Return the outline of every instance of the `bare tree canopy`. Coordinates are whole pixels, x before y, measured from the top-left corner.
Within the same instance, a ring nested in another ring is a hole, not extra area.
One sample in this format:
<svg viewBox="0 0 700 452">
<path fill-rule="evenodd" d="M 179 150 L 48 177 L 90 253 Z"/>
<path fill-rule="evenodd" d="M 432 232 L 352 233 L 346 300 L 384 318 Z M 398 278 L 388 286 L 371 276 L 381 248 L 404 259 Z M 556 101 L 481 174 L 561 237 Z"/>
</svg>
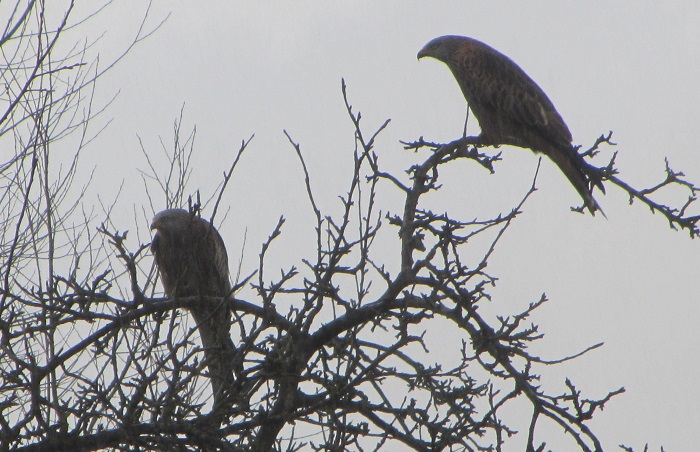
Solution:
<svg viewBox="0 0 700 452">
<path fill-rule="evenodd" d="M 348 179 L 332 210 L 319 203 L 310 159 L 290 132 L 283 132 L 303 178 L 304 193 L 303 206 L 311 219 L 314 248 L 311 255 L 292 255 L 288 250 L 300 237 L 286 233 L 284 215 L 253 250 L 243 247 L 237 263 L 225 247 L 246 238 L 225 236 L 223 226 L 253 212 L 225 213 L 228 196 L 238 190 L 253 196 L 234 181 L 254 138 L 240 140 L 214 191 L 206 192 L 189 176 L 199 161 L 193 137 L 182 130 L 182 116 L 176 121 L 165 167 L 143 146 L 145 164 L 138 168 L 147 193 L 133 215 L 146 235 L 125 231 L 126 220 L 112 213 L 113 204 L 91 208 L 84 199 L 89 178 L 78 174 L 79 156 L 95 135 L 89 127 L 96 122 L 91 94 L 103 70 L 82 51 L 62 45 L 66 30 L 84 22 L 71 16 L 72 3 L 57 25 L 44 20 L 44 2 L 30 2 L 16 12 L 0 41 L 8 60 L 1 69 L 9 98 L 0 119 L 0 147 L 15 150 L 1 159 L 0 314 L 0 451 L 108 450 L 506 450 L 519 439 L 531 451 L 549 450 L 551 426 L 565 436 L 569 450 L 602 451 L 604 447 L 592 420 L 626 390 L 616 386 L 591 395 L 577 375 L 561 378 L 555 387 L 542 379 L 602 345 L 594 335 L 566 356 L 542 357 L 536 347 L 547 340 L 536 318 L 549 301 L 544 293 L 517 305 L 499 297 L 490 263 L 537 190 L 538 174 L 514 206 L 489 215 L 458 206 L 448 213 L 436 209 L 434 196 L 451 183 L 450 172 L 456 166 L 461 174 L 494 174 L 503 157 L 496 145 L 516 144 L 552 155 L 532 143 L 466 135 L 446 143 L 420 138 L 377 150 L 390 119 L 370 130 L 352 105 L 344 79 L 341 85 L 342 100 L 353 135 L 351 156 L 336 162 Z M 595 169 L 596 180 L 663 215 L 672 229 L 686 230 L 692 239 L 700 234 L 694 201 L 699 187 L 667 165 L 665 179 L 642 190 L 621 179 L 611 132 L 595 139 L 579 157 L 603 157 L 605 164 Z M 570 132 L 542 91 L 536 91 L 559 135 L 560 144 L 571 145 Z M 384 157 L 410 152 L 416 161 L 402 171 L 388 170 Z M 292 263 L 282 268 L 271 264 L 271 253 L 284 252 Z M 442 59 L 444 40 L 418 54 Z M 383 211 L 378 200 L 387 193 L 397 194 L 399 201 Z M 658 195 L 666 187 L 681 188 L 685 195 L 671 199 Z M 127 51 L 152 32 L 143 22 Z M 245 268 L 242 256 L 253 254 L 257 265 Z M 474 107 L 478 120 L 490 122 L 478 105 Z M 68 158 L 56 152 L 60 145 L 73 151 Z M 592 212 L 598 205 L 582 194 Z M 462 86 L 474 109 L 472 92 Z"/>
</svg>

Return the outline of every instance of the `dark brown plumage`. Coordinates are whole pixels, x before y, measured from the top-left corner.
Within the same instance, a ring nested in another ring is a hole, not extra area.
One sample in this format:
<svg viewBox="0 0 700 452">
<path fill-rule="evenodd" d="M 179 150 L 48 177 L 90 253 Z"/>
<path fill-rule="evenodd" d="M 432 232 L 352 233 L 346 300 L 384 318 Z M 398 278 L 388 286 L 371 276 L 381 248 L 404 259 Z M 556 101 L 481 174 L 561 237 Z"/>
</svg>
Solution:
<svg viewBox="0 0 700 452">
<path fill-rule="evenodd" d="M 153 219 L 151 228 L 156 230 L 151 246 L 154 257 L 167 296 L 180 298 L 196 296 L 209 297 L 219 297 L 217 301 L 203 300 L 189 309 L 196 323 L 202 342 L 213 389 L 215 406 L 220 404 L 225 395 L 225 389 L 233 383 L 233 362 L 235 351 L 230 335 L 231 313 L 225 300 L 231 290 L 226 249 L 220 234 L 209 222 L 183 209 L 169 209 L 159 212 Z"/>
<path fill-rule="evenodd" d="M 538 85 L 513 61 L 488 45 L 474 39 L 458 36 L 443 36 L 431 40 L 418 54 L 418 58 L 431 57 L 445 63 L 454 75 L 481 128 L 480 141 L 482 145 L 514 145 L 545 154 L 556 163 L 578 192 L 592 214 L 601 209 L 591 194 L 591 183 L 592 167 L 585 162 L 572 146 L 572 137 L 568 128 L 550 100 Z M 598 181 L 593 184 L 603 189 L 602 184 Z"/>
</svg>

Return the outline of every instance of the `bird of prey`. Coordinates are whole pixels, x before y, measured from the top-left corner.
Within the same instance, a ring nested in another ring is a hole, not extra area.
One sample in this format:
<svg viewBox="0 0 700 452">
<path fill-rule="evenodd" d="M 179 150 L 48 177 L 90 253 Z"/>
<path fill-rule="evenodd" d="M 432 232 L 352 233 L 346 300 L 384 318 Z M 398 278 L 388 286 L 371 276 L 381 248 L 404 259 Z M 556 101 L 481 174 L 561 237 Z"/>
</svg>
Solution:
<svg viewBox="0 0 700 452">
<path fill-rule="evenodd" d="M 156 231 L 152 241 L 151 248 L 167 296 L 175 298 L 196 297 L 207 297 L 194 304 L 189 309 L 196 323 L 204 350 L 214 396 L 214 407 L 220 406 L 226 394 L 226 388 L 230 388 L 233 381 L 233 360 L 236 351 L 230 336 L 231 313 L 226 300 L 231 290 L 227 254 L 224 243 L 219 233 L 210 223 L 198 216 L 183 209 L 167 209 L 156 214 L 150 228 Z"/>
<path fill-rule="evenodd" d="M 604 191 L 600 178 L 594 175 L 593 169 L 573 147 L 571 133 L 552 103 L 540 87 L 511 59 L 489 46 L 475 39 L 459 36 L 442 36 L 432 40 L 419 51 L 418 58 L 432 57 L 446 64 L 453 74 L 481 128 L 479 142 L 483 145 L 510 145 L 530 149 L 535 152 L 545 154 L 558 166 L 580 195 L 591 214 L 600 209 L 591 192 L 594 184 Z"/>
</svg>

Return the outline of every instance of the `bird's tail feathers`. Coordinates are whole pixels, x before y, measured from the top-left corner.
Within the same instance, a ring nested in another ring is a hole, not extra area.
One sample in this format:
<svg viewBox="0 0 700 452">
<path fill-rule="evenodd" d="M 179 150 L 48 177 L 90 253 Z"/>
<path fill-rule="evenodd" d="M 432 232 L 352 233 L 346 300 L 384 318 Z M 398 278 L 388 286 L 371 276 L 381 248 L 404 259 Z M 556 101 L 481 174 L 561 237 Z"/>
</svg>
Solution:
<svg viewBox="0 0 700 452">
<path fill-rule="evenodd" d="M 605 217 L 607 217 L 600 206 L 592 195 L 593 186 L 598 187 L 604 194 L 605 191 L 601 181 L 589 171 L 590 165 L 578 154 L 574 148 L 566 149 L 554 149 L 546 154 L 557 165 L 568 179 L 584 201 L 585 206 L 593 216 L 598 210 Z"/>
</svg>

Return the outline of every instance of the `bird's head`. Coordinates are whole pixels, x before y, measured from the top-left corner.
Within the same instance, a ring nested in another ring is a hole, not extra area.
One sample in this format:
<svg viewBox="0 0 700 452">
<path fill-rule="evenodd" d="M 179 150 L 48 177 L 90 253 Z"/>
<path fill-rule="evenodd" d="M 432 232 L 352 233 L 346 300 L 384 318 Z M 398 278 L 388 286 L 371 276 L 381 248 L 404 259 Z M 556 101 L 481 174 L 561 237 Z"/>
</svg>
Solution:
<svg viewBox="0 0 700 452">
<path fill-rule="evenodd" d="M 435 38 L 429 42 L 418 52 L 417 57 L 419 60 L 424 57 L 431 57 L 443 62 L 447 62 L 453 53 L 461 43 L 468 39 L 466 37 L 449 35 Z"/>
<path fill-rule="evenodd" d="M 191 215 L 187 210 L 181 209 L 168 209 L 160 212 L 155 215 L 150 226 L 150 230 L 156 230 L 161 233 L 168 235 L 176 235 L 185 230 L 191 219 Z"/>
</svg>

